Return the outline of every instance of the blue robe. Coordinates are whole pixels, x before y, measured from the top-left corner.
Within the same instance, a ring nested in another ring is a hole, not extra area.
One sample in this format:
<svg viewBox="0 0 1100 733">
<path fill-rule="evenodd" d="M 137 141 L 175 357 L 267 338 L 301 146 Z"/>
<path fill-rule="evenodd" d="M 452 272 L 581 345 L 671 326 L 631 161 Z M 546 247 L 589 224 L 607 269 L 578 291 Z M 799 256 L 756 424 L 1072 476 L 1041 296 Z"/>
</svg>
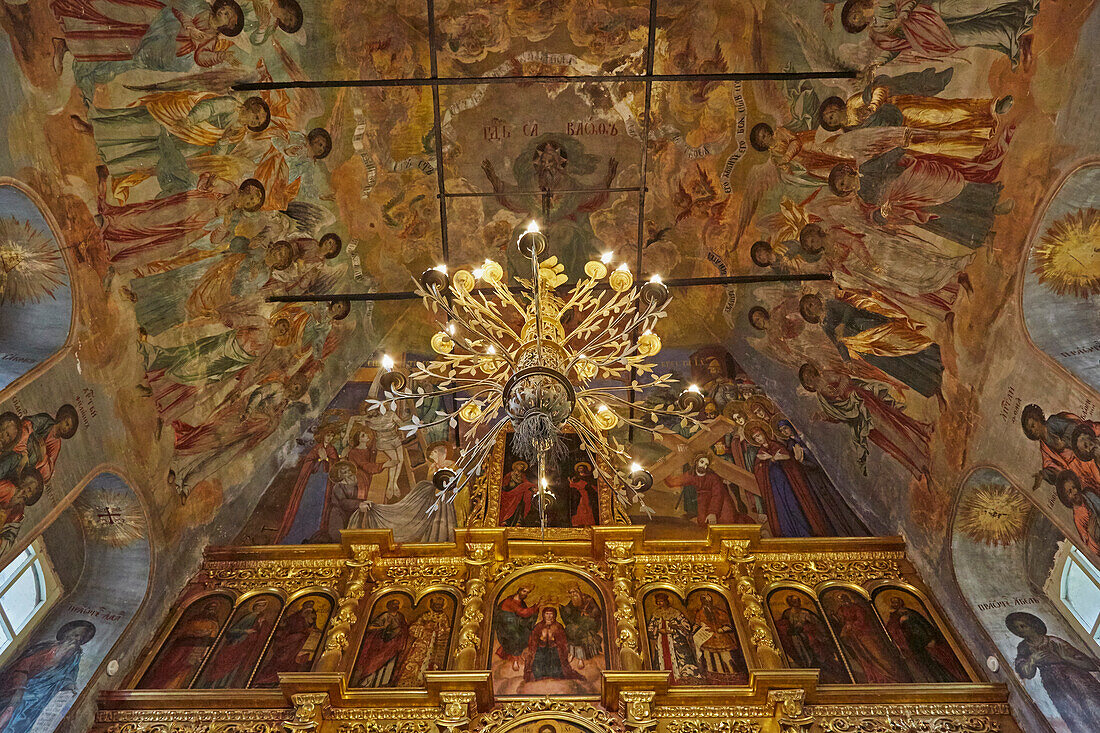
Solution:
<svg viewBox="0 0 1100 733">
<path fill-rule="evenodd" d="M 26 681 L 22 698 L 15 708 L 9 721 L 0 733 L 25 733 L 30 730 L 38 717 L 57 693 L 65 689 L 75 690 L 81 655 L 80 647 L 70 656 L 51 666 L 46 666 Z M 15 690 L 10 687 L 10 677 L 20 663 L 60 645 L 60 642 L 50 641 L 33 645 L 22 654 L 7 668 L 5 693 L 9 699 Z"/>
</svg>

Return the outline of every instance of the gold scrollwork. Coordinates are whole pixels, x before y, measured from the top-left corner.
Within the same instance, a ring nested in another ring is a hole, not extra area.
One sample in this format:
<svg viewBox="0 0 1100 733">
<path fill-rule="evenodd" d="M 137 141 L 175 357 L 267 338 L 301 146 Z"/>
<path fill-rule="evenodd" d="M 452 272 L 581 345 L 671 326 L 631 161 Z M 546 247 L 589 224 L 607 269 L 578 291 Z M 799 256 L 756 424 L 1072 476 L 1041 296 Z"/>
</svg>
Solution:
<svg viewBox="0 0 1100 733">
<path fill-rule="evenodd" d="M 337 727 L 338 733 L 430 733 L 434 726 L 430 720 L 385 720 L 372 718 L 359 722 L 342 723 Z"/>
<path fill-rule="evenodd" d="M 560 714 L 576 718 L 584 722 L 585 726 L 600 733 L 620 733 L 620 729 L 614 717 L 605 710 L 592 702 L 580 700 L 569 700 L 544 697 L 529 700 L 508 702 L 481 716 L 472 729 L 473 733 L 488 733 L 527 716 Z"/>
<path fill-rule="evenodd" d="M 282 709 L 269 710 L 131 710 L 101 711 L 95 716 L 98 724 L 108 723 L 105 733 L 282 733 L 285 722 L 293 717 L 293 711 Z"/>
<path fill-rule="evenodd" d="M 684 593 L 694 585 L 707 582 L 716 583 L 721 581 L 719 566 L 722 558 L 716 554 L 677 554 L 673 555 L 662 555 L 640 556 L 637 561 L 642 565 L 642 585 L 657 582 L 667 583 Z"/>
<path fill-rule="evenodd" d="M 344 568 L 344 561 L 339 559 L 318 560 L 245 560 L 205 561 L 199 576 L 200 581 L 205 587 L 231 589 L 243 592 L 260 588 L 278 588 L 289 594 L 307 587 L 320 587 L 334 590 Z"/>
<path fill-rule="evenodd" d="M 1001 727 L 999 722 L 983 717 L 950 718 L 946 717 L 930 718 L 915 718 L 907 716 L 901 718 L 883 717 L 850 719 L 842 718 L 820 721 L 820 730 L 824 733 L 896 733 L 912 731 L 920 733 L 1000 733 Z"/>
<path fill-rule="evenodd" d="M 850 582 L 860 584 L 871 580 L 888 579 L 901 579 L 900 561 L 904 558 L 903 552 L 870 552 L 855 551 L 849 552 L 793 553 L 760 553 L 755 557 L 766 584 L 785 581 L 800 582 L 811 587 L 826 581 Z"/>
<path fill-rule="evenodd" d="M 435 558 L 413 557 L 389 558 L 378 559 L 376 566 L 381 569 L 392 583 L 406 587 L 415 595 L 419 595 L 424 589 L 433 586 L 448 586 L 457 587 L 465 571 L 464 559 L 460 557 L 439 557 Z"/>
<path fill-rule="evenodd" d="M 518 557 L 501 564 L 494 573 L 492 580 L 496 582 L 522 569 L 535 565 L 566 565 L 577 568 L 595 577 L 605 580 L 609 579 L 608 571 L 601 564 L 591 560 L 583 558 L 562 557 L 557 555 L 551 550 L 547 550 L 543 555 Z"/>
<path fill-rule="evenodd" d="M 753 720 L 744 720 L 728 719 L 716 720 L 690 719 L 673 721 L 669 723 L 667 729 L 669 733 L 758 733 L 761 729 L 761 722 Z"/>
</svg>

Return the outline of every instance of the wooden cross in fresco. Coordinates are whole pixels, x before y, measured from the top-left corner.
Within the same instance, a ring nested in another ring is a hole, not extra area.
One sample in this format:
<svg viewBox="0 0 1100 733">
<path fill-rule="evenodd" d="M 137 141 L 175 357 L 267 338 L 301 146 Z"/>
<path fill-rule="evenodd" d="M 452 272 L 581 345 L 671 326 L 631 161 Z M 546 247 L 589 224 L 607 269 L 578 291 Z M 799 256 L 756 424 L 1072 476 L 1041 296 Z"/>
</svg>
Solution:
<svg viewBox="0 0 1100 733">
<path fill-rule="evenodd" d="M 107 507 L 100 510 L 97 515 L 100 520 L 105 520 L 107 524 L 114 525 L 116 519 L 121 520 L 122 517 L 120 513 L 116 513 L 111 507 Z"/>
</svg>

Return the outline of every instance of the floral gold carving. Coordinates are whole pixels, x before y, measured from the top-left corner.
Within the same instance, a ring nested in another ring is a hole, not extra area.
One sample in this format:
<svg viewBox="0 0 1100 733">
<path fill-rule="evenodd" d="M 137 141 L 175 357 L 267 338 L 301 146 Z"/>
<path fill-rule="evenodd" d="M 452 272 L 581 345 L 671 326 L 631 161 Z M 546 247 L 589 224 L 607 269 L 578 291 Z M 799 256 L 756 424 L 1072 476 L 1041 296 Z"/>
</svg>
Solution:
<svg viewBox="0 0 1100 733">
<path fill-rule="evenodd" d="M 455 691 L 449 692 L 445 691 L 440 693 L 440 715 L 436 720 L 436 724 L 440 733 L 460 733 L 467 730 L 470 720 L 470 715 L 476 702 L 476 693 L 469 691 Z"/>
<path fill-rule="evenodd" d="M 580 558 L 562 557 L 557 555 L 550 549 L 544 554 L 537 556 L 528 556 L 515 558 L 501 564 L 493 574 L 493 581 L 495 582 L 510 575 L 518 570 L 535 565 L 553 564 L 570 566 L 581 570 L 593 576 L 605 580 L 609 579 L 607 570 L 598 563 L 591 560 Z"/>
<path fill-rule="evenodd" d="M 291 733 L 304 733 L 315 730 L 321 723 L 324 709 L 329 701 L 328 693 L 320 693 L 299 693 L 291 696 L 291 701 L 295 708 L 295 713 L 293 718 L 285 722 L 286 729 Z"/>
<path fill-rule="evenodd" d="M 620 696 L 620 714 L 623 719 L 625 728 L 632 733 L 645 733 L 654 729 L 658 723 L 653 714 L 653 705 L 656 693 L 652 691 L 621 691 Z"/>
<path fill-rule="evenodd" d="M 673 721 L 668 724 L 668 733 L 759 733 L 761 726 L 759 721 L 729 719 L 715 720 L 690 719 Z"/>
<path fill-rule="evenodd" d="M 293 712 L 285 709 L 265 710 L 111 710 L 98 712 L 95 719 L 99 725 L 107 722 L 106 733 L 282 733 L 285 721 L 293 717 Z"/>
<path fill-rule="evenodd" d="M 405 557 L 401 558 L 381 558 L 376 565 L 391 582 L 405 587 L 415 594 L 419 594 L 426 588 L 433 586 L 458 586 L 465 569 L 464 560 L 459 557 L 438 557 L 434 558 L 416 557 Z"/>
<path fill-rule="evenodd" d="M 901 578 L 900 562 L 904 557 L 903 552 L 868 552 L 855 551 L 849 552 L 791 553 L 757 553 L 757 566 L 760 570 L 766 583 L 789 581 L 799 582 L 812 587 L 824 581 L 837 581 L 861 584 L 872 580 Z"/>
<path fill-rule="evenodd" d="M 583 720 L 588 728 L 598 733 L 620 733 L 620 729 L 614 717 L 601 707 L 588 701 L 544 697 L 534 699 L 504 703 L 478 718 L 472 733 L 487 733 L 526 716 L 543 715 L 566 714 Z"/>
<path fill-rule="evenodd" d="M 640 556 L 638 559 L 642 566 L 642 585 L 657 582 L 670 583 L 682 593 L 686 592 L 691 586 L 706 582 L 720 582 L 721 576 L 719 572 L 720 556 L 716 554 L 667 554 L 661 555 Z"/>
<path fill-rule="evenodd" d="M 722 545 L 730 568 L 730 578 L 741 603 L 743 616 L 748 626 L 751 642 L 756 650 L 757 658 L 764 668 L 782 668 L 779 652 L 764 613 L 763 600 L 753 581 L 756 558 L 748 552 L 748 541 L 725 540 Z"/>
<path fill-rule="evenodd" d="M 810 729 L 814 722 L 814 715 L 804 708 L 805 691 L 801 689 L 790 689 L 788 690 L 773 690 L 768 692 L 768 702 L 775 706 L 775 721 L 778 725 L 781 733 L 809 733 Z"/>
<path fill-rule="evenodd" d="M 843 718 L 820 721 L 821 733 L 999 733 L 1002 729 L 998 722 L 984 717 L 950 718 L 945 717 L 916 719 L 911 717 L 898 718 L 885 717 L 847 719 Z"/>
<path fill-rule="evenodd" d="M 290 594 L 308 586 L 335 589 L 344 567 L 344 561 L 339 559 L 320 560 L 245 560 L 205 561 L 198 580 L 207 588 L 224 588 L 244 592 L 261 588 L 278 588 Z"/>
</svg>

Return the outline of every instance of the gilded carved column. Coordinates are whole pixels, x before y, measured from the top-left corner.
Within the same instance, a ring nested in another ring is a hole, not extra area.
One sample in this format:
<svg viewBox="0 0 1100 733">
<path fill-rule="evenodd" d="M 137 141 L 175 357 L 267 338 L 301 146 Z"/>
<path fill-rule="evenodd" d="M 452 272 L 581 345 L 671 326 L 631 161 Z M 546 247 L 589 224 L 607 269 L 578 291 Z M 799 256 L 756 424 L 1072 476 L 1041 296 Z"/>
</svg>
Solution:
<svg viewBox="0 0 1100 733">
<path fill-rule="evenodd" d="M 627 541 L 608 541 L 606 545 L 608 555 L 607 559 L 613 570 L 612 587 L 616 609 L 614 614 L 615 618 L 621 669 L 630 671 L 643 669 L 643 661 L 639 651 L 639 636 L 635 611 L 634 586 L 634 543 Z"/>
<path fill-rule="evenodd" d="M 783 667 L 779 652 L 764 614 L 763 601 L 754 582 L 755 557 L 748 553 L 748 541 L 740 540 L 727 540 L 722 543 L 728 564 L 733 587 L 737 594 L 748 626 L 751 640 L 756 652 L 757 661 L 763 668 L 776 669 Z"/>
<path fill-rule="evenodd" d="M 464 596 L 462 603 L 464 608 L 461 620 L 458 645 L 454 668 L 460 670 L 477 668 L 477 655 L 481 642 L 481 628 L 483 620 L 488 568 L 492 560 L 495 546 L 491 543 L 472 543 L 466 545 L 466 559 L 467 577 Z"/>
<path fill-rule="evenodd" d="M 322 653 L 315 670 L 319 672 L 334 672 L 340 669 L 344 651 L 349 646 L 351 630 L 357 619 L 356 612 L 372 581 L 372 570 L 379 551 L 378 545 L 356 545 L 352 547 L 353 559 L 345 561 L 350 574 L 342 594 L 338 601 L 337 610 L 332 619 L 330 629 L 325 639 Z"/>
</svg>

